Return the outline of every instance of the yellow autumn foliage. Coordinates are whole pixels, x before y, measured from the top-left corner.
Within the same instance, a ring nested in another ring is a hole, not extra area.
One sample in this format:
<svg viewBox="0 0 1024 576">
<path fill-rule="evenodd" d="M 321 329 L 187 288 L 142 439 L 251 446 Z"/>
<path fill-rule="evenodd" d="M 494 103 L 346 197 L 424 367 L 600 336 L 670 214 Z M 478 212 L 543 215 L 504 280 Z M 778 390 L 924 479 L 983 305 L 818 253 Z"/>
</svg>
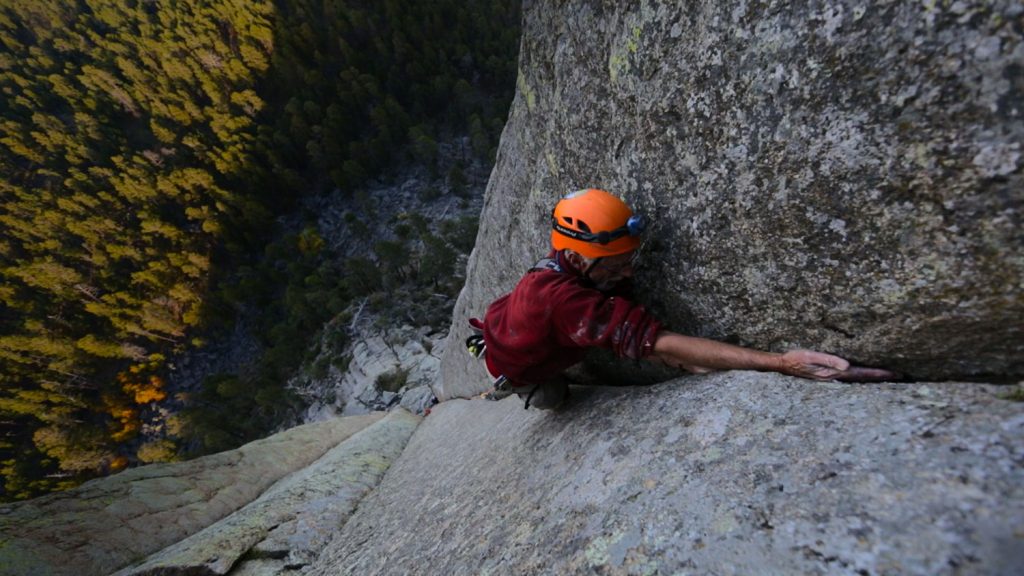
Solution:
<svg viewBox="0 0 1024 576">
<path fill-rule="evenodd" d="M 122 470 L 127 467 L 129 463 L 129 459 L 124 456 L 118 456 L 113 458 L 108 465 L 110 472 L 116 472 Z"/>
<path fill-rule="evenodd" d="M 165 399 L 168 395 L 163 390 L 151 388 L 141 388 L 135 392 L 134 399 L 137 404 L 146 404 L 152 402 L 157 402 Z"/>
</svg>

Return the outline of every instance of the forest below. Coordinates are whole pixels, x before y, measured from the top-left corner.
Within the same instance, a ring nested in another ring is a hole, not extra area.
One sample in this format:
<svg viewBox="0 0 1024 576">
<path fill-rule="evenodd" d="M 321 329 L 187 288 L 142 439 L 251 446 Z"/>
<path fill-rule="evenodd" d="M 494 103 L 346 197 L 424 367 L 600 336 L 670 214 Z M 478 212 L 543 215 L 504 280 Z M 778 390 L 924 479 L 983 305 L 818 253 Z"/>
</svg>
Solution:
<svg viewBox="0 0 1024 576">
<path fill-rule="evenodd" d="M 439 139 L 450 133 L 468 135 L 475 156 L 491 160 L 514 92 L 520 4 L 512 0 L 423 0 L 182 0 L 174 2 L 95 0 L 4 0 L 0 5 L 0 357 L 0 478 L 3 501 L 29 498 L 141 463 L 172 460 L 235 446 L 264 434 L 281 421 L 292 402 L 282 384 L 316 331 L 358 299 L 372 298 L 395 282 L 413 279 L 436 287 L 450 277 L 452 254 L 472 247 L 475 222 L 457 222 L 436 233 L 413 217 L 397 233 L 420 247 L 411 254 L 401 243 L 381 243 L 373 254 L 337 265 L 318 256 L 324 244 L 313 229 L 273 240 L 269 232 L 276 217 L 294 210 L 303 196 L 336 189 L 358 196 L 359 186 L 401 162 L 436 163 Z M 248 303 L 268 310 L 261 332 L 267 352 L 259 379 L 213 378 L 196 397 L 171 399 L 166 386 L 168 358 L 198 347 L 214 327 L 231 324 L 234 312 Z M 146 419 L 164 412 L 172 399 L 185 407 L 166 418 L 172 437 L 148 443 L 141 433 Z M 447 176 L 459 180 L 458 165 Z"/>
</svg>

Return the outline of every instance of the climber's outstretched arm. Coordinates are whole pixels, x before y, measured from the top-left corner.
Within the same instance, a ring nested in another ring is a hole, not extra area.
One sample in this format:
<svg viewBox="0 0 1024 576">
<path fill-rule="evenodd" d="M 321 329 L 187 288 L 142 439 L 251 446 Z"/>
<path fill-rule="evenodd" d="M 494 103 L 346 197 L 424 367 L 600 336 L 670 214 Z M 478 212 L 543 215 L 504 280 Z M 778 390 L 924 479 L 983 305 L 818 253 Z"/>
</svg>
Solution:
<svg viewBox="0 0 1024 576">
<path fill-rule="evenodd" d="M 869 379 L 876 380 L 898 377 L 893 373 L 881 370 L 854 368 L 845 359 L 829 354 L 807 350 L 792 350 L 782 354 L 755 350 L 703 338 L 686 336 L 668 331 L 660 331 L 656 337 L 652 358 L 672 366 L 696 372 L 731 369 L 769 371 L 818 380 L 843 379 Z"/>
</svg>

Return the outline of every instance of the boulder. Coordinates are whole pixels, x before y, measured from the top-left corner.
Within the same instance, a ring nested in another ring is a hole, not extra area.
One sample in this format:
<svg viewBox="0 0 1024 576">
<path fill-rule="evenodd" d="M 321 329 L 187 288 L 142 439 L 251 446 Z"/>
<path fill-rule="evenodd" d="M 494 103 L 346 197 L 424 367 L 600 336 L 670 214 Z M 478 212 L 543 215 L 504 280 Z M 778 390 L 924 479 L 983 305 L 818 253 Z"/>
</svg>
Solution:
<svg viewBox="0 0 1024 576">
<path fill-rule="evenodd" d="M 416 414 L 424 414 L 426 410 L 436 403 L 436 399 L 432 390 L 429 386 L 419 386 L 410 389 L 403 393 L 400 402 L 400 406 L 407 410 Z"/>
<path fill-rule="evenodd" d="M 799 347 L 828 350 L 864 364 L 889 367 L 916 379 L 1017 379 L 1024 375 L 1024 231 L 1020 218 L 1024 192 L 1020 143 L 1024 137 L 1024 45 L 1020 23 L 1024 10 L 1019 1 L 866 3 L 847 0 L 827 2 L 751 3 L 737 0 L 682 3 L 656 0 L 634 3 L 536 0 L 526 3 L 516 94 L 486 193 L 476 247 L 467 266 L 467 283 L 455 308 L 451 338 L 460 343 L 468 334 L 467 317 L 478 316 L 548 250 L 551 208 L 564 193 L 595 186 L 619 193 L 652 221 L 637 278 L 642 301 L 676 331 L 777 351 Z M 488 388 L 484 371 L 455 345 L 443 357 L 439 398 L 467 397 Z"/>
<path fill-rule="evenodd" d="M 185 462 L 156 464 L 131 469 L 109 477 L 90 481 L 77 488 L 23 502 L 0 506 L 0 575 L 41 576 L 53 575 L 86 576 L 107 574 L 196 533 L 248 504 L 286 475 L 306 467 L 336 445 L 382 418 L 381 413 L 299 426 L 233 450 Z"/>
<path fill-rule="evenodd" d="M 1012 574 L 1024 563 L 1024 404 L 1002 399 L 1003 387 L 967 383 L 851 385 L 813 382 L 772 374 L 733 372 L 691 377 L 651 387 L 615 388 L 574 388 L 572 402 L 564 412 L 523 411 L 522 401 L 453 400 L 436 406 L 411 439 L 407 449 L 306 573 L 312 576 L 340 574 L 979 574 Z"/>
</svg>

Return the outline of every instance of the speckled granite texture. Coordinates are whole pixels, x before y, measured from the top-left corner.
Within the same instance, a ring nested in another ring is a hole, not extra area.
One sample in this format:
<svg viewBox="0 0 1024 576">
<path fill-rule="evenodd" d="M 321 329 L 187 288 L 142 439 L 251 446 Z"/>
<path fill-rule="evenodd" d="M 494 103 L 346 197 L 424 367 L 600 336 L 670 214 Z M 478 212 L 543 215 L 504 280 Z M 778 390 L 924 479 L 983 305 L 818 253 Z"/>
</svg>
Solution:
<svg viewBox="0 0 1024 576">
<path fill-rule="evenodd" d="M 648 388 L 577 388 L 573 405 L 563 413 L 524 411 L 520 401 L 454 400 L 437 406 L 418 429 L 402 457 L 388 472 L 379 488 L 365 500 L 308 573 L 322 576 L 337 574 L 851 574 L 1011 574 L 1024 563 L 1024 404 L 998 399 L 1004 388 L 973 384 L 850 385 L 812 382 L 771 374 L 734 372 L 683 379 Z"/>
<path fill-rule="evenodd" d="M 1024 5 L 1017 1 L 953 2 L 770 1 L 620 2 L 536 0 L 526 1 L 517 93 L 486 194 L 476 251 L 469 261 L 467 283 L 454 312 L 452 335 L 460 343 L 468 334 L 466 318 L 483 314 L 487 303 L 508 290 L 547 249 L 551 208 L 562 194 L 586 186 L 618 192 L 654 221 L 638 278 L 642 299 L 677 331 L 778 351 L 794 347 L 821 349 L 928 380 L 1024 377 L 1024 242 L 1021 143 L 1024 138 Z M 468 397 L 487 388 L 482 370 L 453 345 L 444 356 L 439 398 Z"/>
</svg>

